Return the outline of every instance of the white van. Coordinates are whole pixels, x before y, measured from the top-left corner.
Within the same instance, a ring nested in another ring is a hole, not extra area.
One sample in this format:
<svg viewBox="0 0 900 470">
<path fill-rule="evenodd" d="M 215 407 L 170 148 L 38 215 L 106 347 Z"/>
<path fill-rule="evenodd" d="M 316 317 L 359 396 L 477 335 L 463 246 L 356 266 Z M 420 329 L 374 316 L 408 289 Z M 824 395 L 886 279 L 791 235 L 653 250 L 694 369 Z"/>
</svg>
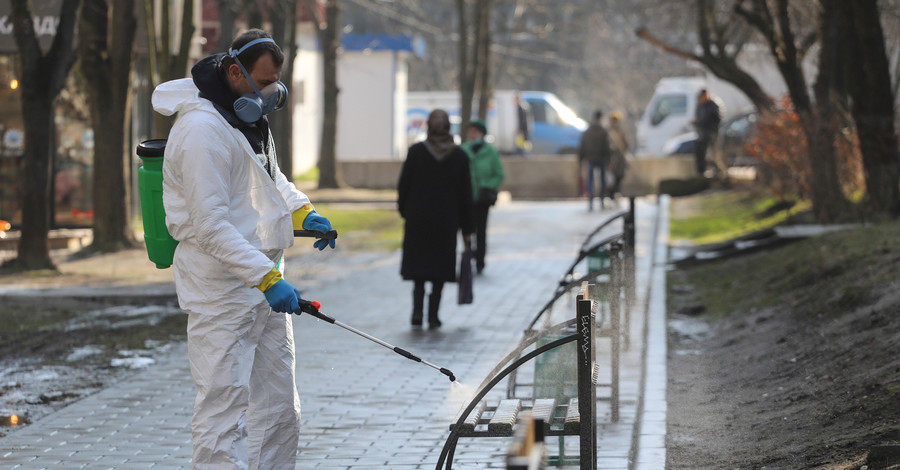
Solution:
<svg viewBox="0 0 900 470">
<path fill-rule="evenodd" d="M 707 80 L 702 77 L 668 77 L 660 80 L 657 84 L 654 92 L 642 116 L 636 125 L 637 143 L 635 155 L 639 157 L 660 157 L 665 155 L 664 146 L 670 138 L 694 131 L 691 122 L 694 118 L 698 92 L 707 86 Z"/>
<path fill-rule="evenodd" d="M 547 155 L 573 153 L 577 150 L 581 135 L 588 126 L 573 110 L 552 93 L 543 91 L 520 91 L 520 98 L 528 103 L 531 111 L 528 117 L 532 144 L 531 155 Z M 516 92 L 512 90 L 496 90 L 487 113 L 487 128 L 494 145 L 501 153 L 512 154 L 516 152 L 516 132 L 518 128 L 518 115 L 514 100 Z M 446 110 L 452 116 L 459 116 L 459 93 L 455 91 L 422 91 L 407 93 L 407 131 L 411 143 L 421 138 L 423 125 L 432 109 L 439 108 Z M 477 103 L 473 103 L 473 116 L 477 115 Z"/>
</svg>

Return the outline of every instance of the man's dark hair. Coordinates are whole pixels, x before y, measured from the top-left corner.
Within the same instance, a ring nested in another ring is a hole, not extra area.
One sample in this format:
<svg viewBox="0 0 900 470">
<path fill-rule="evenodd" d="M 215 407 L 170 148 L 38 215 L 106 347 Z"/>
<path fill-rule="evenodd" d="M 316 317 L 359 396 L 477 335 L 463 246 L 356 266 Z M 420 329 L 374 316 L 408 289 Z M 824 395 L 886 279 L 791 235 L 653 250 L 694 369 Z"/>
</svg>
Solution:
<svg viewBox="0 0 900 470">
<path fill-rule="evenodd" d="M 603 115 L 603 112 L 600 110 L 596 110 L 594 113 L 594 119 L 595 121 L 601 119 Z"/>
<path fill-rule="evenodd" d="M 241 53 L 238 57 L 240 61 L 247 70 L 248 74 L 252 71 L 258 59 L 265 53 L 269 53 L 277 67 L 281 67 L 285 58 L 284 54 L 279 46 L 275 43 L 265 42 L 253 46 Z M 241 34 L 234 39 L 229 49 L 238 50 L 251 41 L 260 38 L 272 38 L 269 33 L 260 29 L 251 29 Z M 222 61 L 222 66 L 227 69 L 230 65 L 236 63 L 230 55 L 226 54 Z"/>
</svg>

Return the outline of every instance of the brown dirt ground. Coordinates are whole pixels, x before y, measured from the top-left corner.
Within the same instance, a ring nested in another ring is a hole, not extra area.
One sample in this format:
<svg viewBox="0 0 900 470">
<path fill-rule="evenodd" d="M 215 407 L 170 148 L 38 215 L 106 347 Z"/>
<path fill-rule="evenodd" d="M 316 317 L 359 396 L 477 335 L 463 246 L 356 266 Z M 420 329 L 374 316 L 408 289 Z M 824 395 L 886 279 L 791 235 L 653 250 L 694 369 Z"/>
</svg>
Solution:
<svg viewBox="0 0 900 470">
<path fill-rule="evenodd" d="M 668 426 L 667 469 L 853 469 L 900 468 L 900 451 L 889 458 L 865 461 L 872 446 L 900 444 L 900 303 L 895 224 L 884 229 L 885 245 L 868 248 L 865 254 L 847 258 L 833 251 L 836 242 L 807 240 L 769 251 L 717 261 L 710 267 L 677 268 L 669 272 Z M 782 272 L 764 272 L 766 267 L 793 254 L 822 251 L 820 259 L 801 258 L 779 267 Z M 774 297 L 766 307 L 759 307 L 739 294 L 755 288 Z M 739 301 L 732 311 L 721 311 L 722 305 L 709 293 L 718 290 L 717 295 L 734 295 Z M 673 213 L 680 202 L 673 198 Z"/>
</svg>

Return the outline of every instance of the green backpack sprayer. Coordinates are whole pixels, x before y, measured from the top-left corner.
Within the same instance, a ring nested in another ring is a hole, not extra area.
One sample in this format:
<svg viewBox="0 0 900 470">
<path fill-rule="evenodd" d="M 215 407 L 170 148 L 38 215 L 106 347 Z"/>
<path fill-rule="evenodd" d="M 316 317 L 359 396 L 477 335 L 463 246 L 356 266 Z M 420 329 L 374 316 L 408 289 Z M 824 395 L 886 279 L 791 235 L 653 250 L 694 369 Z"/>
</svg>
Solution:
<svg viewBox="0 0 900 470">
<path fill-rule="evenodd" d="M 165 222 L 165 211 L 162 198 L 162 170 L 166 139 L 152 139 L 140 143 L 135 151 L 142 161 L 142 165 L 138 170 L 138 177 L 139 191 L 144 228 L 144 237 L 149 259 L 156 264 L 157 269 L 165 269 L 172 265 L 175 249 L 178 243 L 168 232 Z"/>
</svg>

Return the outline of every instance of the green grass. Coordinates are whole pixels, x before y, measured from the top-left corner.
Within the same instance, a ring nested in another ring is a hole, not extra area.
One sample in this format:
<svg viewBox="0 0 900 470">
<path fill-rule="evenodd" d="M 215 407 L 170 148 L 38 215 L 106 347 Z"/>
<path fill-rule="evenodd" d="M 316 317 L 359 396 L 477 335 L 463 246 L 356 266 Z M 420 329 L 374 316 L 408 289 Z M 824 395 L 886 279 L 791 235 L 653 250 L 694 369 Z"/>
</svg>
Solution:
<svg viewBox="0 0 900 470">
<path fill-rule="evenodd" d="M 719 242 L 775 226 L 802 212 L 810 210 L 810 203 L 804 201 L 792 205 L 786 204 L 773 196 L 752 190 L 728 191 L 705 193 L 700 197 L 692 198 L 691 203 L 681 205 L 693 206 L 685 210 L 673 210 L 670 219 L 670 238 L 674 240 L 687 241 L 693 244 L 705 244 Z"/>
<path fill-rule="evenodd" d="M 317 166 L 314 166 L 302 174 L 295 175 L 293 179 L 294 181 L 315 182 L 319 181 L 319 170 Z"/>
<path fill-rule="evenodd" d="M 348 208 L 340 205 L 328 204 L 316 205 L 316 210 L 327 217 L 339 234 L 338 242 L 352 249 L 381 250 L 392 250 L 400 248 L 402 242 L 403 226 L 403 221 L 398 212 L 392 209 Z"/>
</svg>

